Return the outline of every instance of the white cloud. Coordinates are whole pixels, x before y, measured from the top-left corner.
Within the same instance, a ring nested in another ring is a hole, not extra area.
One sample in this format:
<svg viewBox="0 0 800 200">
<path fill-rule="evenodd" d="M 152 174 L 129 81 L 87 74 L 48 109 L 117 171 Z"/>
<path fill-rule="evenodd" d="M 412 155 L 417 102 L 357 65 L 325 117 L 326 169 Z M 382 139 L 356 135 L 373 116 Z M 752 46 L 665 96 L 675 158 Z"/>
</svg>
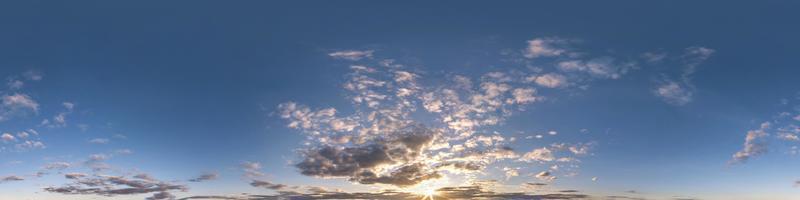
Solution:
<svg viewBox="0 0 800 200">
<path fill-rule="evenodd" d="M 522 161 L 530 162 L 534 161 L 543 162 L 547 162 L 555 160 L 555 158 L 552 152 L 552 151 L 545 147 L 541 147 L 543 148 L 534 149 L 534 150 L 523 155 L 520 159 Z"/>
<path fill-rule="evenodd" d="M 656 52 L 647 52 L 642 54 L 642 58 L 646 61 L 652 63 L 657 63 L 663 61 L 667 56 L 667 54 L 666 53 Z"/>
<path fill-rule="evenodd" d="M 333 58 L 342 59 L 356 61 L 360 60 L 364 58 L 371 58 L 374 51 L 370 50 L 365 51 L 348 50 L 344 51 L 338 51 L 327 54 Z"/>
<path fill-rule="evenodd" d="M 43 76 L 41 72 L 34 70 L 30 70 L 26 72 L 23 75 L 26 79 L 34 81 L 39 81 L 43 79 Z"/>
<path fill-rule="evenodd" d="M 767 150 L 766 144 L 758 140 L 769 135 L 767 131 L 771 126 L 771 122 L 765 122 L 761 124 L 759 129 L 748 131 L 745 139 L 744 148 L 733 155 L 732 163 L 740 163 L 744 162 L 753 157 L 765 153 Z"/>
<path fill-rule="evenodd" d="M 568 42 L 566 40 L 554 37 L 549 38 L 537 38 L 528 41 L 528 45 L 525 51 L 524 56 L 528 58 L 546 57 L 559 56 L 568 52 L 565 46 Z"/>
<path fill-rule="evenodd" d="M 549 88 L 555 88 L 562 87 L 567 85 L 567 78 L 564 76 L 560 74 L 556 73 L 550 73 L 539 76 L 533 76 L 528 78 L 529 81 L 532 81 L 541 86 Z"/>
<path fill-rule="evenodd" d="M 24 86 L 24 82 L 23 82 L 19 80 L 9 80 L 9 82 L 7 84 L 9 88 L 10 89 L 15 90 L 20 89 Z"/>
<path fill-rule="evenodd" d="M 583 72 L 588 74 L 593 77 L 607 79 L 617 79 L 621 77 L 636 66 L 634 63 L 615 63 L 613 58 L 606 57 L 597 58 L 591 59 L 587 61 L 581 60 L 572 60 L 559 62 L 557 66 L 561 70 L 565 72 Z"/>
<path fill-rule="evenodd" d="M 532 88 L 517 88 L 512 91 L 512 94 L 514 98 L 514 102 L 517 103 L 522 104 L 526 104 L 535 102 L 540 98 L 536 96 L 535 97 L 536 91 L 536 89 Z"/>
<path fill-rule="evenodd" d="M 692 101 L 692 95 L 695 90 L 694 84 L 692 82 L 692 77 L 699 65 L 710 57 L 715 51 L 715 50 L 703 47 L 690 47 L 685 50 L 684 56 L 683 54 L 684 67 L 679 79 L 677 78 L 668 78 L 661 82 L 654 91 L 655 95 L 660 97 L 667 103 L 680 106 L 680 105 L 684 105 Z M 681 81 L 673 81 L 677 79 Z"/>
<path fill-rule="evenodd" d="M 666 102 L 675 105 L 684 105 L 692 101 L 692 91 L 681 84 L 677 82 L 671 81 L 666 81 L 660 85 L 653 91 L 655 95 L 662 98 Z"/>
<path fill-rule="evenodd" d="M 2 95 L 2 107 L 0 107 L 0 120 L 4 120 L 13 115 L 23 113 L 27 111 L 38 112 L 39 108 L 39 104 L 29 96 L 25 94 L 16 93 L 12 95 Z"/>
<path fill-rule="evenodd" d="M 109 141 L 109 139 L 103 138 L 95 138 L 90 140 L 87 142 L 94 144 L 107 144 Z"/>
<path fill-rule="evenodd" d="M 0 135 L 0 139 L 1 139 L 5 142 L 10 142 L 15 140 L 15 137 L 12 135 L 8 133 L 3 133 L 1 137 Z"/>
</svg>

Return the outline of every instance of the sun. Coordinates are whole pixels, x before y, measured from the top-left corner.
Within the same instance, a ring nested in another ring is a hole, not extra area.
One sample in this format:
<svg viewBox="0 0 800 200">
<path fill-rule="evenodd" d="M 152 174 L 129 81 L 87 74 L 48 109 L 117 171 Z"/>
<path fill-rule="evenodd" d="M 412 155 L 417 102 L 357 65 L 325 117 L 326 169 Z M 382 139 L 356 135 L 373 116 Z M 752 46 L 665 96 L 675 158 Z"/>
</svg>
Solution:
<svg viewBox="0 0 800 200">
<path fill-rule="evenodd" d="M 433 188 L 429 188 L 424 191 L 422 200 L 434 200 L 434 196 L 436 195 L 436 190 Z"/>
</svg>

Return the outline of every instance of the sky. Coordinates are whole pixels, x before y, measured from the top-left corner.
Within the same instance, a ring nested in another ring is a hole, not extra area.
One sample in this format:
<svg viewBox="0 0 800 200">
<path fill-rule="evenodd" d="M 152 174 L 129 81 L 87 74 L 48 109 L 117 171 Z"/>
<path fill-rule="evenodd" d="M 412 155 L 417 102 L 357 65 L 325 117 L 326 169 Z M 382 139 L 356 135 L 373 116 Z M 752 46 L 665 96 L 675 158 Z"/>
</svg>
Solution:
<svg viewBox="0 0 800 200">
<path fill-rule="evenodd" d="M 800 51 L 798 2 L 662 1 L 547 2 L 407 1 L 135 1 L 0 2 L 0 199 L 592 199 L 796 199 L 800 192 L 800 82 L 796 56 Z"/>
</svg>

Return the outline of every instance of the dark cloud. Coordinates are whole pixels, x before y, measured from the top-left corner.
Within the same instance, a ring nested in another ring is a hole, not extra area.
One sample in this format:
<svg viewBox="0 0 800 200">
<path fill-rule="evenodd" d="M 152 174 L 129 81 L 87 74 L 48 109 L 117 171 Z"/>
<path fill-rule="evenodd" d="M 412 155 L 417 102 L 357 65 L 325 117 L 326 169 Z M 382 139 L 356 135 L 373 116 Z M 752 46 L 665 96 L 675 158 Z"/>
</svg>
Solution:
<svg viewBox="0 0 800 200">
<path fill-rule="evenodd" d="M 0 179 L 0 183 L 15 181 L 20 181 L 24 180 L 24 178 L 19 176 L 11 175 L 13 176 L 6 176 L 1 178 L 3 179 Z"/>
<path fill-rule="evenodd" d="M 168 192 L 164 191 L 153 194 L 151 197 L 146 198 L 146 200 L 167 200 L 167 199 L 171 200 L 175 199 L 175 196 Z"/>
<path fill-rule="evenodd" d="M 386 184 L 398 186 L 410 186 L 429 179 L 441 178 L 440 174 L 434 171 L 430 171 L 426 166 L 413 162 L 419 157 L 424 148 L 432 142 L 435 136 L 434 132 L 424 127 L 414 127 L 399 133 L 396 137 L 377 139 L 369 144 L 359 145 L 349 147 L 325 146 L 306 150 L 302 153 L 304 160 L 295 165 L 303 175 L 318 177 L 342 177 L 363 184 Z M 375 169 L 381 165 L 399 165 L 393 170 L 385 174 L 377 174 Z"/>
<path fill-rule="evenodd" d="M 606 199 L 613 200 L 623 199 L 628 200 L 646 200 L 645 198 L 635 197 L 623 196 L 614 195 L 610 196 L 606 196 Z"/>
<path fill-rule="evenodd" d="M 211 180 L 214 180 L 218 178 L 218 174 L 216 173 L 205 173 L 195 178 L 188 180 L 191 182 L 199 182 Z"/>
<path fill-rule="evenodd" d="M 439 168 L 443 168 L 450 167 L 458 170 L 477 171 L 482 170 L 486 167 L 483 163 L 472 161 L 450 161 L 448 162 L 444 162 L 436 167 L 437 169 Z"/>
<path fill-rule="evenodd" d="M 256 187 L 260 187 L 273 190 L 280 190 L 286 188 L 287 186 L 283 184 L 277 184 L 266 181 L 257 180 L 253 180 L 250 184 L 251 186 Z"/>
<path fill-rule="evenodd" d="M 382 176 L 378 176 L 370 171 L 364 171 L 357 176 L 351 179 L 363 184 L 372 184 L 377 183 L 386 184 L 404 187 L 414 185 L 425 180 L 432 179 L 440 178 L 442 176 L 437 172 L 430 172 L 425 170 L 423 164 L 411 164 L 399 168 L 388 175 Z"/>
<path fill-rule="evenodd" d="M 44 188 L 45 191 L 54 193 L 67 194 L 94 195 L 109 196 L 157 193 L 147 199 L 169 199 L 173 197 L 167 192 L 175 190 L 182 191 L 188 190 L 185 186 L 159 181 L 146 174 L 140 174 L 136 175 L 132 178 L 128 178 L 121 176 L 111 176 L 95 175 L 91 177 L 87 177 L 84 175 L 72 175 L 68 174 L 64 176 L 74 182 L 58 187 L 48 187 Z"/>
</svg>

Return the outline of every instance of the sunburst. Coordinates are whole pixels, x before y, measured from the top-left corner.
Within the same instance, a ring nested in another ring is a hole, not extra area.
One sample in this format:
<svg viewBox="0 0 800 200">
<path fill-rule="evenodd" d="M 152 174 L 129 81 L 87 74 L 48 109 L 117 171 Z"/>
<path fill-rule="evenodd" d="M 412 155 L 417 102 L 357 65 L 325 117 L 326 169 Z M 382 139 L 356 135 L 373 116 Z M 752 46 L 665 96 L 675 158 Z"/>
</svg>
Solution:
<svg viewBox="0 0 800 200">
<path fill-rule="evenodd" d="M 420 200 L 434 200 L 434 196 L 436 195 L 436 190 L 434 188 L 430 188 L 424 191 L 424 195 L 422 199 Z"/>
</svg>

